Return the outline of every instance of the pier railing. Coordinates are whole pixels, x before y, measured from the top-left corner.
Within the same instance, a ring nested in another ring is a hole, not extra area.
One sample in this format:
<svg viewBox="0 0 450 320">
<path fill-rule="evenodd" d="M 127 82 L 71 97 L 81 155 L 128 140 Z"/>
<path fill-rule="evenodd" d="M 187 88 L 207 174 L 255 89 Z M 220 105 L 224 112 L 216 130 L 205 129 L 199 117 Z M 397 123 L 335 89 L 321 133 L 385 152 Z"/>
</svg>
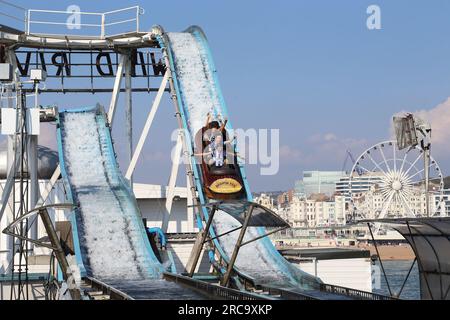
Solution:
<svg viewBox="0 0 450 320">
<path fill-rule="evenodd" d="M 111 300 L 133 300 L 133 298 L 125 293 L 97 279 L 90 277 L 87 277 L 83 278 L 84 282 L 92 288 L 104 292 L 102 293 L 109 296 Z"/>
<path fill-rule="evenodd" d="M 342 295 L 357 299 L 366 300 L 394 300 L 395 298 L 388 296 L 373 293 L 350 288 L 327 284 L 322 283 L 320 286 L 320 291 L 329 293 Z"/>
<path fill-rule="evenodd" d="M 164 277 L 166 280 L 180 284 L 197 291 L 200 293 L 205 293 L 209 296 L 216 299 L 227 300 L 257 300 L 270 299 L 270 297 L 263 297 L 258 295 L 245 292 L 213 284 L 208 283 L 203 281 L 193 279 L 189 277 L 168 273 L 164 273 Z"/>
<path fill-rule="evenodd" d="M 267 292 L 271 295 L 280 297 L 279 298 L 279 299 L 286 300 L 319 300 L 316 298 L 311 296 L 304 293 L 295 292 L 288 289 L 282 289 L 274 287 L 266 286 L 259 286 L 261 289 Z"/>
</svg>

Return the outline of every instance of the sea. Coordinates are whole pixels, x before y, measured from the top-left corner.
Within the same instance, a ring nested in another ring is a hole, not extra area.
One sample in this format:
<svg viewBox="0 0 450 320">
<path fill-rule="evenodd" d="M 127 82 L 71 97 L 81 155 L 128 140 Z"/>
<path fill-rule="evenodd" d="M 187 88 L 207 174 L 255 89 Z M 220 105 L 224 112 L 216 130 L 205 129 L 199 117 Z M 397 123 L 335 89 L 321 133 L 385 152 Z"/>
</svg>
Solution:
<svg viewBox="0 0 450 320">
<path fill-rule="evenodd" d="M 385 260 L 383 264 L 388 282 L 386 280 L 381 269 L 379 261 L 376 261 L 375 265 L 372 266 L 372 278 L 373 292 L 385 295 L 389 295 L 389 286 L 392 293 L 397 295 L 401 291 L 399 298 L 407 300 L 420 300 L 420 284 L 417 263 L 415 263 L 408 278 L 405 282 L 405 279 L 414 260 Z M 401 289 L 404 281 L 405 283 L 403 289 Z M 378 279 L 378 272 L 380 276 Z"/>
</svg>

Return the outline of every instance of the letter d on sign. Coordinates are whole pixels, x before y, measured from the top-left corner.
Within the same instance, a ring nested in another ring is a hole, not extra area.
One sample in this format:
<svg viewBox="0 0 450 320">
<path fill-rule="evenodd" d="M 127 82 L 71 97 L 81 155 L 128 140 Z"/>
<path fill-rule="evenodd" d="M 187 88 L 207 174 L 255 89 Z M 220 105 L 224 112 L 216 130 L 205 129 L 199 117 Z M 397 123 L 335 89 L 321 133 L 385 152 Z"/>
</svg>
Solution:
<svg viewBox="0 0 450 320">
<path fill-rule="evenodd" d="M 70 14 L 66 21 L 67 28 L 71 30 L 76 29 L 81 29 L 81 20 L 80 7 L 76 5 L 71 5 L 66 9 L 67 13 L 71 13 Z"/>
<path fill-rule="evenodd" d="M 380 30 L 381 28 L 381 11 L 379 6 L 377 5 L 370 5 L 369 7 L 368 5 L 366 12 L 369 16 L 366 21 L 366 25 L 369 30 Z"/>
</svg>

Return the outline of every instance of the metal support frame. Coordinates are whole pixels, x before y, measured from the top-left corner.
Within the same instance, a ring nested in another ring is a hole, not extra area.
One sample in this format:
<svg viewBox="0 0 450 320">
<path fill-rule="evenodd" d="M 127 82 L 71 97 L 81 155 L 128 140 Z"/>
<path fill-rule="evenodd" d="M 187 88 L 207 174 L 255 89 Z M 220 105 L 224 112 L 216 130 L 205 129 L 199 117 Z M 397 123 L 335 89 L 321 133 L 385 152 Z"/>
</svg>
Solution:
<svg viewBox="0 0 450 320">
<path fill-rule="evenodd" d="M 60 170 L 60 166 L 58 165 L 51 177 L 49 181 L 45 186 L 43 191 L 41 194 L 39 199 L 33 209 L 35 209 L 44 205 L 47 200 L 50 193 L 51 192 L 60 176 L 61 172 Z M 35 217 L 33 221 L 29 224 L 29 228 L 30 227 L 35 223 L 36 217 Z M 4 209 L 2 206 L 2 211 L 0 211 L 0 220 L 1 218 L 1 213 L 3 213 Z"/>
<path fill-rule="evenodd" d="M 126 136 L 128 140 L 128 159 L 131 163 L 133 156 L 133 125 L 132 108 L 133 110 L 132 101 L 132 81 L 131 76 L 132 70 L 131 52 L 128 52 L 126 56 L 125 69 L 125 79 L 126 101 L 125 113 L 126 123 Z M 130 184 L 131 191 L 133 189 L 133 176 L 132 173 L 128 179 Z"/>
<path fill-rule="evenodd" d="M 61 268 L 63 278 L 68 284 L 71 295 L 73 299 L 80 299 L 80 293 L 76 288 L 75 280 L 73 279 L 72 272 L 68 263 L 63 249 L 51 218 L 48 212 L 48 208 L 73 208 L 73 204 L 64 203 L 62 204 L 56 204 L 43 206 L 33 209 L 15 220 L 3 230 L 3 233 L 20 239 L 29 242 L 52 249 L 53 250 Z M 28 220 L 31 216 L 36 214 L 40 216 L 50 241 L 51 245 L 46 244 L 41 241 L 25 236 L 22 234 L 16 234 L 14 231 L 17 225 L 21 224 L 23 220 Z"/>
<path fill-rule="evenodd" d="M 25 116 L 27 111 L 25 105 L 25 94 L 26 90 L 21 86 L 19 74 L 15 71 L 14 76 L 15 89 L 17 100 L 18 115 L 19 122 L 17 130 L 21 132 L 14 137 L 8 137 L 8 173 L 6 185 L 2 197 L 3 203 L 0 213 L 0 220 L 8 204 L 12 212 L 12 220 L 23 217 L 29 206 L 33 208 L 38 205 L 39 201 L 45 202 L 51 189 L 51 187 L 42 198 L 40 194 L 37 172 L 37 136 L 31 136 L 26 133 Z M 15 261 L 16 251 L 19 251 L 19 264 L 17 265 L 18 287 L 18 293 L 16 297 L 19 299 L 23 298 L 28 299 L 28 291 L 27 286 L 28 272 L 27 259 L 28 251 L 32 250 L 34 242 L 29 240 L 37 237 L 38 227 L 36 222 L 36 216 L 32 222 L 27 219 L 21 219 L 20 226 L 16 226 L 20 236 L 12 235 L 11 244 L 12 249 L 10 254 L 7 258 L 9 262 L 9 268 L 13 274 L 13 279 L 16 272 L 16 265 Z M 9 49 L 7 55 L 9 61 L 13 67 L 13 70 L 17 71 L 17 62 L 15 58 L 13 49 Z M 15 183 L 19 183 L 19 199 L 17 199 Z M 8 101 L 8 107 L 13 108 L 12 98 L 10 94 Z M 35 81 L 33 89 L 36 93 L 38 89 L 38 85 Z M 37 94 L 35 97 L 35 103 L 33 107 L 37 107 Z M 23 285 L 22 272 L 26 273 Z M 7 225 L 11 222 L 11 218 L 7 218 Z M 13 90 L 9 87 L 8 93 L 11 94 Z M 21 206 L 16 208 L 17 204 Z M 24 289 L 27 291 L 23 294 Z"/>
<path fill-rule="evenodd" d="M 289 228 L 290 227 L 287 226 L 283 227 L 277 228 L 271 231 L 259 236 L 244 242 L 241 245 L 241 247 L 258 240 L 266 237 L 272 234 L 276 233 L 285 229 Z"/>
<path fill-rule="evenodd" d="M 51 208 L 56 208 L 54 209 L 63 208 L 73 208 L 73 204 L 67 203 L 62 203 L 58 204 L 54 204 L 41 206 L 29 211 L 22 216 L 17 218 L 8 225 L 2 232 L 5 234 L 11 235 L 18 238 L 32 242 L 41 246 L 49 248 L 55 250 L 55 246 L 49 245 L 44 242 L 37 240 L 31 238 L 26 235 L 22 235 L 15 232 L 14 233 L 14 229 L 25 219 L 29 219 L 39 213 L 39 209 L 40 210 Z"/>
<path fill-rule="evenodd" d="M 400 297 L 405 285 L 406 285 L 407 280 L 408 280 L 412 270 L 417 260 L 417 257 L 415 257 L 413 261 L 405 278 L 399 291 L 396 295 L 396 297 Z"/>
<path fill-rule="evenodd" d="M 215 236 L 216 237 L 209 238 L 205 240 L 207 241 L 211 241 L 219 238 L 223 236 L 231 233 L 241 229 L 242 228 L 242 224 L 241 226 L 234 228 L 223 233 Z"/>
<path fill-rule="evenodd" d="M 421 270 L 423 271 L 423 267 L 419 253 L 417 249 L 417 247 L 414 236 L 411 230 L 411 227 L 408 220 L 407 222 L 406 222 L 409 233 L 411 240 L 410 244 L 412 244 L 413 249 L 416 254 L 416 256 L 418 263 L 419 273 Z M 432 291 L 429 284 L 428 279 L 426 272 L 423 272 L 422 272 L 428 292 L 432 300 L 434 299 Z M 421 289 L 421 298 L 423 298 L 423 293 Z"/>
<path fill-rule="evenodd" d="M 117 71 L 115 80 L 111 99 L 110 104 L 108 111 L 108 122 L 110 126 L 111 127 L 112 127 L 114 119 L 117 104 L 118 96 L 121 90 L 120 88 L 123 75 L 124 66 L 126 62 L 126 55 L 122 54 L 121 53 L 119 65 Z"/>
<path fill-rule="evenodd" d="M 8 160 L 9 164 L 12 164 L 8 173 L 7 182 L 5 189 L 6 193 L 2 196 L 3 204 L 0 216 L 2 215 L 8 202 L 8 206 L 12 209 L 12 216 L 13 220 L 21 217 L 28 211 L 29 199 L 29 174 L 30 170 L 29 163 L 29 146 L 30 138 L 27 134 L 26 121 L 26 112 L 27 114 L 25 92 L 23 92 L 23 84 L 20 80 L 17 70 L 17 63 L 13 51 L 9 48 L 7 55 L 9 62 L 13 67 L 14 73 L 14 77 L 13 82 L 15 86 L 16 100 L 16 108 L 17 121 L 15 133 L 7 146 L 13 149 L 8 151 L 8 156 L 13 158 Z M 29 242 L 20 237 L 12 238 L 12 247 L 10 259 L 10 267 L 12 275 L 12 285 L 10 298 L 19 300 L 23 299 L 28 300 L 28 258 Z M 28 219 L 25 219 L 17 226 L 18 232 L 21 236 L 27 235 L 29 228 Z M 17 290 L 16 292 L 14 279 L 17 275 Z M 18 262 L 15 254 L 18 253 Z M 18 192 L 16 189 L 16 184 L 18 184 Z"/>
<path fill-rule="evenodd" d="M 44 205 L 44 204 L 47 200 L 50 193 L 54 187 L 61 174 L 61 171 L 59 163 L 47 184 L 46 184 L 42 193 L 36 205 L 36 207 Z"/>
<path fill-rule="evenodd" d="M 393 295 L 390 287 L 389 280 L 385 271 L 380 254 L 379 253 L 378 247 L 374 238 L 374 236 L 371 228 L 370 223 L 367 223 L 369 229 L 378 257 L 383 274 L 384 277 L 387 285 L 390 296 L 392 297 Z"/>
<path fill-rule="evenodd" d="M 444 248 L 434 245 L 433 238 L 440 238 L 444 241 L 450 242 L 447 230 L 445 230 L 446 222 L 443 227 L 431 222 L 434 220 L 448 222 L 450 218 L 431 218 L 426 217 L 422 218 L 383 219 L 383 222 L 389 224 L 396 224 L 401 226 L 394 226 L 393 229 L 397 230 L 408 242 L 415 254 L 415 260 L 410 267 L 401 289 L 398 295 L 400 295 L 407 280 L 411 272 L 415 262 L 417 262 L 420 278 L 420 286 L 421 300 L 428 297 L 432 300 L 438 299 L 445 300 L 450 292 L 450 286 L 444 286 L 444 276 L 450 275 L 448 271 L 444 270 L 442 263 L 442 258 L 439 254 L 439 250 L 446 250 Z M 434 254 L 435 261 L 437 265 L 429 268 L 428 270 L 424 269 L 424 265 L 420 253 L 426 248 L 418 246 L 415 238 L 419 238 L 428 244 L 429 248 L 428 250 Z M 439 290 L 435 290 L 434 294 L 430 286 L 429 275 L 439 276 Z M 425 232 L 419 227 L 425 226 L 434 230 Z M 375 220 L 366 220 L 362 222 L 372 222 Z M 443 243 L 439 242 L 440 246 Z M 424 296 L 428 293 L 427 297 Z"/>
<path fill-rule="evenodd" d="M 127 294 L 101 281 L 97 279 L 90 277 L 85 277 L 84 276 L 83 281 L 92 288 L 102 292 L 104 295 L 108 295 L 110 300 L 135 300 L 134 298 Z"/>
<path fill-rule="evenodd" d="M 171 98 L 173 102 L 176 112 L 175 114 L 177 119 L 178 125 L 183 135 L 186 134 L 183 126 L 183 122 L 181 116 L 177 99 L 177 96 L 175 88 L 174 80 L 172 76 L 172 71 L 170 68 L 170 62 L 166 48 L 162 49 L 163 56 L 165 61 L 166 69 L 165 73 L 169 73 L 168 78 L 170 90 Z M 198 208 L 198 202 L 196 189 L 195 184 L 196 186 L 192 165 L 190 159 L 190 154 L 192 153 L 192 149 L 189 152 L 185 137 L 183 136 L 182 142 L 183 150 L 183 154 L 185 158 L 186 171 L 188 178 L 188 186 L 190 190 L 192 197 L 193 206 Z M 203 214 L 202 210 L 198 210 L 199 215 L 203 220 Z"/>
<path fill-rule="evenodd" d="M 248 244 L 285 229 L 290 227 L 286 226 L 280 227 L 264 234 L 243 242 L 244 237 L 252 216 L 255 205 L 251 203 L 246 212 L 243 224 L 240 226 L 229 230 L 213 237 L 208 237 L 209 232 L 213 219 L 214 213 L 218 210 L 218 206 L 216 204 L 212 204 L 208 220 L 204 229 L 201 233 L 199 233 L 188 263 L 189 269 L 188 276 L 192 277 L 194 273 L 202 250 L 205 243 L 209 242 L 236 231 L 241 230 L 230 260 L 228 263 L 227 270 L 221 282 L 222 285 L 227 286 L 230 278 L 232 270 L 240 248 Z"/>
<path fill-rule="evenodd" d="M 31 135 L 27 137 L 27 157 L 30 186 L 29 190 L 30 196 L 30 208 L 34 208 L 36 206 L 37 202 L 40 197 L 39 183 L 38 176 L 38 148 L 37 150 L 38 144 L 38 135 Z M 32 237 L 37 237 L 38 231 L 37 223 L 33 225 L 30 225 Z"/>
<path fill-rule="evenodd" d="M 162 227 L 163 232 L 167 232 L 170 216 L 171 215 L 175 189 L 178 172 L 180 159 L 181 155 L 182 143 L 183 136 L 181 132 L 179 132 L 175 148 L 175 152 L 173 156 L 173 160 L 171 172 L 167 189 L 166 194 L 166 199 L 165 206 L 166 212 L 163 218 Z"/>
<path fill-rule="evenodd" d="M 168 73 L 166 73 L 163 78 L 160 86 L 149 113 L 137 145 L 125 175 L 125 178 L 129 180 L 134 172 L 137 162 L 141 153 L 151 127 L 155 116 L 160 104 L 162 96 L 165 91 L 168 79 Z"/>
<path fill-rule="evenodd" d="M 228 263 L 227 270 L 220 284 L 227 287 L 231 276 L 231 273 L 234 267 L 235 262 L 240 249 L 241 248 L 245 233 L 251 217 L 252 215 L 254 206 L 252 205 L 251 204 L 247 211 L 244 222 L 242 225 L 242 228 L 238 237 L 234 250 L 230 259 Z"/>
<path fill-rule="evenodd" d="M 204 229 L 201 234 L 200 242 L 193 253 L 193 261 L 191 267 L 189 271 L 188 276 L 191 277 L 193 276 L 198 263 L 198 261 L 203 250 L 203 247 L 209 233 L 209 230 L 213 220 L 214 215 L 217 209 L 215 206 L 213 206 L 210 213 Z"/>
</svg>

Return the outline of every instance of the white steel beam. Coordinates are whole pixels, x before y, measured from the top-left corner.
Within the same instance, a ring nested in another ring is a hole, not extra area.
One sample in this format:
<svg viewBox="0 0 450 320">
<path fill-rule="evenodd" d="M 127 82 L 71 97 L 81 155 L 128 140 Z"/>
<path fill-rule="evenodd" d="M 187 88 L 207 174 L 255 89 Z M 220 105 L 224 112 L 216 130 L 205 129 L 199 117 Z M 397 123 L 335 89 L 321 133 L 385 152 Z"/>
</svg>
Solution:
<svg viewBox="0 0 450 320">
<path fill-rule="evenodd" d="M 167 232 L 170 216 L 172 209 L 174 194 L 175 187 L 176 183 L 180 160 L 183 140 L 182 132 L 180 129 L 177 139 L 177 141 L 173 158 L 171 173 L 168 187 L 166 191 L 166 201 L 165 205 L 166 211 L 163 220 L 161 229 L 165 233 Z"/>
<path fill-rule="evenodd" d="M 126 179 L 130 180 L 135 169 L 138 160 L 142 150 L 150 129 L 161 100 L 163 94 L 167 85 L 168 77 L 169 72 L 166 72 L 160 86 L 151 108 L 137 145 L 130 163 L 125 175 Z"/>
<path fill-rule="evenodd" d="M 49 181 L 45 186 L 43 191 L 39 199 L 34 207 L 35 208 L 39 207 L 43 205 L 44 205 L 47 200 L 50 193 L 54 187 L 61 173 L 60 165 L 58 165 L 51 177 Z"/>
<path fill-rule="evenodd" d="M 125 80 L 126 102 L 125 116 L 126 120 L 126 134 L 128 142 L 128 160 L 131 162 L 133 155 L 133 132 L 132 109 L 132 89 L 131 68 L 132 70 L 131 61 L 131 52 L 126 56 L 125 71 Z M 130 184 L 131 190 L 133 189 L 133 176 L 132 173 L 128 180 L 129 180 Z"/>
<path fill-rule="evenodd" d="M 15 183 L 14 175 L 18 160 L 16 159 L 15 164 L 12 165 L 8 173 L 6 182 L 4 188 L 2 188 L 2 195 L 1 199 L 2 201 L 2 205 L 0 211 L 0 220 L 1 220 L 5 210 L 8 205 L 11 205 L 10 201 L 9 203 L 10 195 L 11 193 Z"/>
<path fill-rule="evenodd" d="M 120 57 L 120 61 L 118 67 L 116 76 L 113 89 L 112 95 L 109 108 L 108 111 L 108 121 L 111 128 L 113 123 L 116 108 L 117 104 L 118 96 L 120 92 L 121 82 L 123 75 L 123 71 L 126 57 L 127 56 L 122 54 Z"/>
</svg>

